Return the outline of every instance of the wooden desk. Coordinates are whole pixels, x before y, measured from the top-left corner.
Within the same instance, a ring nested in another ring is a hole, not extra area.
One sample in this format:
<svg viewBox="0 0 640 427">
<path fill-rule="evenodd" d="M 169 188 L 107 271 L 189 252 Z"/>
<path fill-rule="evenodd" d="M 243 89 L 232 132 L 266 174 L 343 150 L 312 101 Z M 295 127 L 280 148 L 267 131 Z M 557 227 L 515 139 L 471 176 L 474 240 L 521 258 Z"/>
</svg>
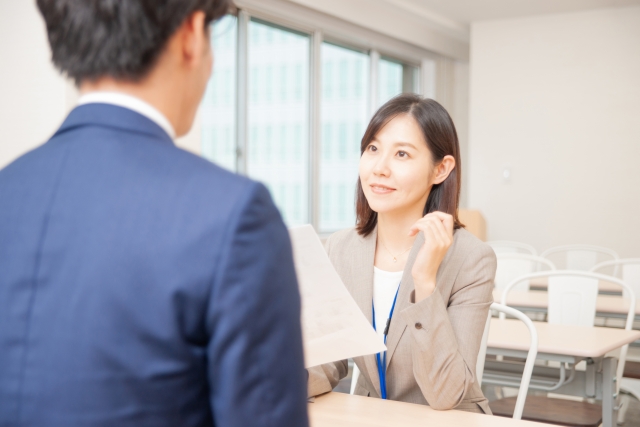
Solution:
<svg viewBox="0 0 640 427">
<path fill-rule="evenodd" d="M 640 331 L 598 327 L 588 327 L 550 324 L 545 322 L 533 322 L 538 333 L 539 342 L 538 349 L 539 359 L 546 355 L 554 355 L 552 359 L 557 360 L 557 356 L 567 356 L 581 358 L 600 358 L 609 352 L 617 349 L 640 338 Z M 492 318 L 488 340 L 488 348 L 515 350 L 525 352 L 529 349 L 530 339 L 528 329 L 521 321 L 514 319 L 501 319 Z"/>
<path fill-rule="evenodd" d="M 316 398 L 314 403 L 308 404 L 310 423 L 311 427 L 422 427 L 426 426 L 435 427 L 452 427 L 456 426 L 475 427 L 538 427 L 549 426 L 545 424 L 453 410 L 449 411 L 437 411 L 427 406 L 332 392 Z"/>
<path fill-rule="evenodd" d="M 622 294 L 622 288 L 617 284 L 605 281 L 599 281 L 599 292 L 601 293 L 618 295 Z M 548 281 L 546 277 L 536 278 L 530 281 L 530 288 L 538 290 L 546 291 L 548 287 Z"/>
<path fill-rule="evenodd" d="M 546 311 L 548 307 L 548 296 L 547 292 L 541 291 L 511 291 L 507 297 L 507 305 L 516 308 L 525 310 L 532 309 L 539 311 Z M 629 309 L 629 300 L 620 296 L 604 295 L 598 295 L 596 303 L 596 313 L 603 316 L 612 315 L 616 317 L 626 317 Z M 502 294 L 502 290 L 493 290 L 494 301 L 501 302 Z M 636 317 L 640 317 L 640 298 L 636 300 L 636 306 L 635 313 Z"/>
<path fill-rule="evenodd" d="M 605 356 L 610 352 L 619 348 L 640 338 L 640 331 L 631 331 L 609 328 L 559 325 L 542 322 L 533 322 L 538 333 L 538 359 L 560 362 L 560 369 L 549 366 L 535 366 L 530 387 L 554 392 L 598 399 L 602 400 L 603 427 L 614 427 L 617 414 L 618 393 L 615 382 L 617 359 Z M 494 318 L 491 322 L 489 333 L 487 354 L 512 356 L 518 358 L 526 358 L 530 339 L 528 330 L 524 324 L 518 320 L 512 319 L 499 320 Z M 484 383 L 512 386 L 519 383 L 522 374 L 521 365 L 512 362 L 496 360 L 486 362 L 485 367 Z M 586 371 L 576 371 L 575 365 L 586 358 L 587 362 Z M 565 364 L 570 366 L 565 370 Z M 565 376 L 567 370 L 571 373 Z"/>
</svg>

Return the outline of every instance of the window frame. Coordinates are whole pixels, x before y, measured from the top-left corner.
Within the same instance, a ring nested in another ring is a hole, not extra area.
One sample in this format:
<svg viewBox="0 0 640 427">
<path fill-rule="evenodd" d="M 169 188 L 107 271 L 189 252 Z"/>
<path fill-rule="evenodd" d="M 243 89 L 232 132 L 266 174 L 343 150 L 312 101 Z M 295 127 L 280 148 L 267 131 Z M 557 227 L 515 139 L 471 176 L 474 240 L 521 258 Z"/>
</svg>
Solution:
<svg viewBox="0 0 640 427">
<path fill-rule="evenodd" d="M 236 47 L 237 51 L 236 108 L 236 173 L 247 175 L 247 155 L 249 135 L 248 122 L 248 109 L 250 98 L 248 77 L 249 23 L 253 20 L 294 32 L 303 34 L 309 37 L 309 113 L 308 139 L 309 147 L 307 159 L 308 165 L 308 220 L 323 238 L 332 232 L 320 232 L 320 165 L 323 155 L 321 151 L 322 139 L 321 117 L 322 87 L 322 60 L 321 56 L 322 44 L 326 42 L 348 49 L 368 54 L 370 58 L 369 81 L 369 114 L 372 115 L 378 107 L 379 62 L 381 58 L 390 59 L 405 66 L 416 67 L 419 81 L 413 83 L 418 93 L 435 99 L 435 89 L 443 78 L 440 76 L 438 64 L 449 59 L 430 51 L 373 31 L 294 3 L 286 3 L 276 0 L 237 0 L 237 36 Z"/>
</svg>

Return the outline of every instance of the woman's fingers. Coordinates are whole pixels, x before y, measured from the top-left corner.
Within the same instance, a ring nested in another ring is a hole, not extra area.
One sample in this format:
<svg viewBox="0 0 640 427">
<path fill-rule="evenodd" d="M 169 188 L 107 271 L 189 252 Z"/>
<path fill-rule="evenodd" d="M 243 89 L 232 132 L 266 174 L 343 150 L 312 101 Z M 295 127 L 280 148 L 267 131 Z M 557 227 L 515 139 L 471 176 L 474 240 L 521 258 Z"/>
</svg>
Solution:
<svg viewBox="0 0 640 427">
<path fill-rule="evenodd" d="M 451 231 L 452 232 L 454 224 L 453 216 L 439 211 L 435 211 L 431 213 L 428 215 L 432 215 L 438 218 L 442 221 L 445 226 L 446 229 Z"/>
<path fill-rule="evenodd" d="M 421 218 L 412 225 L 409 231 L 409 236 L 414 236 L 420 231 L 424 231 L 422 229 L 426 216 L 422 218 Z"/>
<path fill-rule="evenodd" d="M 431 225 L 434 231 L 434 235 L 438 238 L 439 242 L 444 246 L 448 246 L 450 240 L 447 232 L 442 222 L 438 219 L 433 219 L 435 220 L 430 221 L 430 226 Z"/>
<path fill-rule="evenodd" d="M 410 229 L 408 235 L 409 236 L 415 236 L 420 230 L 415 223 Z"/>
<path fill-rule="evenodd" d="M 411 229 L 413 235 L 420 231 L 424 232 L 426 241 L 430 242 L 434 242 L 441 247 L 449 247 L 451 240 L 441 220 L 433 216 L 429 217 L 425 216 L 414 224 Z"/>
<path fill-rule="evenodd" d="M 414 223 L 410 229 L 409 235 L 412 236 L 416 235 L 417 233 L 421 231 L 425 232 L 425 224 L 424 219 L 421 219 Z"/>
<path fill-rule="evenodd" d="M 410 236 L 414 236 L 420 231 L 422 231 L 419 224 L 422 224 L 426 221 L 434 221 L 434 223 L 442 225 L 442 230 L 448 238 L 447 237 L 446 241 L 452 241 L 453 233 L 453 228 L 454 222 L 452 216 L 442 212 L 436 211 L 425 215 L 425 216 L 416 222 L 410 229 L 408 235 Z"/>
<path fill-rule="evenodd" d="M 438 224 L 432 221 L 427 223 L 427 226 L 430 231 L 430 235 L 428 236 L 425 235 L 425 240 L 428 241 L 431 239 L 431 241 L 435 246 L 439 248 L 443 248 L 447 246 L 446 241 L 446 236 L 439 228 Z"/>
<path fill-rule="evenodd" d="M 453 234 L 454 221 L 452 216 L 442 212 L 436 211 L 425 215 L 424 219 L 425 218 L 435 218 L 443 224 L 446 231 L 452 238 Z"/>
</svg>

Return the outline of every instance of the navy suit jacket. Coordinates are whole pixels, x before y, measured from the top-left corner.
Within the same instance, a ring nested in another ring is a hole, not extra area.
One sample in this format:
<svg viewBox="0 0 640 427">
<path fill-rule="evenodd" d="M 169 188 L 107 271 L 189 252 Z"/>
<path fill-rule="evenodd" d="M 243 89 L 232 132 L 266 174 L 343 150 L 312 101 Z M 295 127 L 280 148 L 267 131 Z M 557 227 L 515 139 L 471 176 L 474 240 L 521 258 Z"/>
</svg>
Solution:
<svg viewBox="0 0 640 427">
<path fill-rule="evenodd" d="M 288 233 L 264 185 L 225 171 L 207 161 L 175 147 L 168 135 L 151 120 L 130 110 L 108 104 L 89 104 L 75 108 L 51 140 L 0 170 L 0 426 L 154 426 L 307 426 L 306 383 L 301 340 L 300 302 Z"/>
</svg>

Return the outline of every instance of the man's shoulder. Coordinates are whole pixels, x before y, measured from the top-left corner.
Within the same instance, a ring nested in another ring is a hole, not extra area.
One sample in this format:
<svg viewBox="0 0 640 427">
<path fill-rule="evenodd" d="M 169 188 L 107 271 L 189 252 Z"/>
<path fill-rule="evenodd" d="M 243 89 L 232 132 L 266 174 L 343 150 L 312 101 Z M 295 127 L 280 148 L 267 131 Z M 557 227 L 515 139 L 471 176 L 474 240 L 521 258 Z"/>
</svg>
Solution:
<svg viewBox="0 0 640 427">
<path fill-rule="evenodd" d="M 196 175 L 206 179 L 212 179 L 216 181 L 217 185 L 229 185 L 243 187 L 249 187 L 258 184 L 250 178 L 238 174 L 222 167 L 214 162 L 194 153 L 173 145 L 170 149 L 174 151 L 170 161 L 175 161 L 177 165 L 184 168 L 188 173 Z"/>
</svg>

